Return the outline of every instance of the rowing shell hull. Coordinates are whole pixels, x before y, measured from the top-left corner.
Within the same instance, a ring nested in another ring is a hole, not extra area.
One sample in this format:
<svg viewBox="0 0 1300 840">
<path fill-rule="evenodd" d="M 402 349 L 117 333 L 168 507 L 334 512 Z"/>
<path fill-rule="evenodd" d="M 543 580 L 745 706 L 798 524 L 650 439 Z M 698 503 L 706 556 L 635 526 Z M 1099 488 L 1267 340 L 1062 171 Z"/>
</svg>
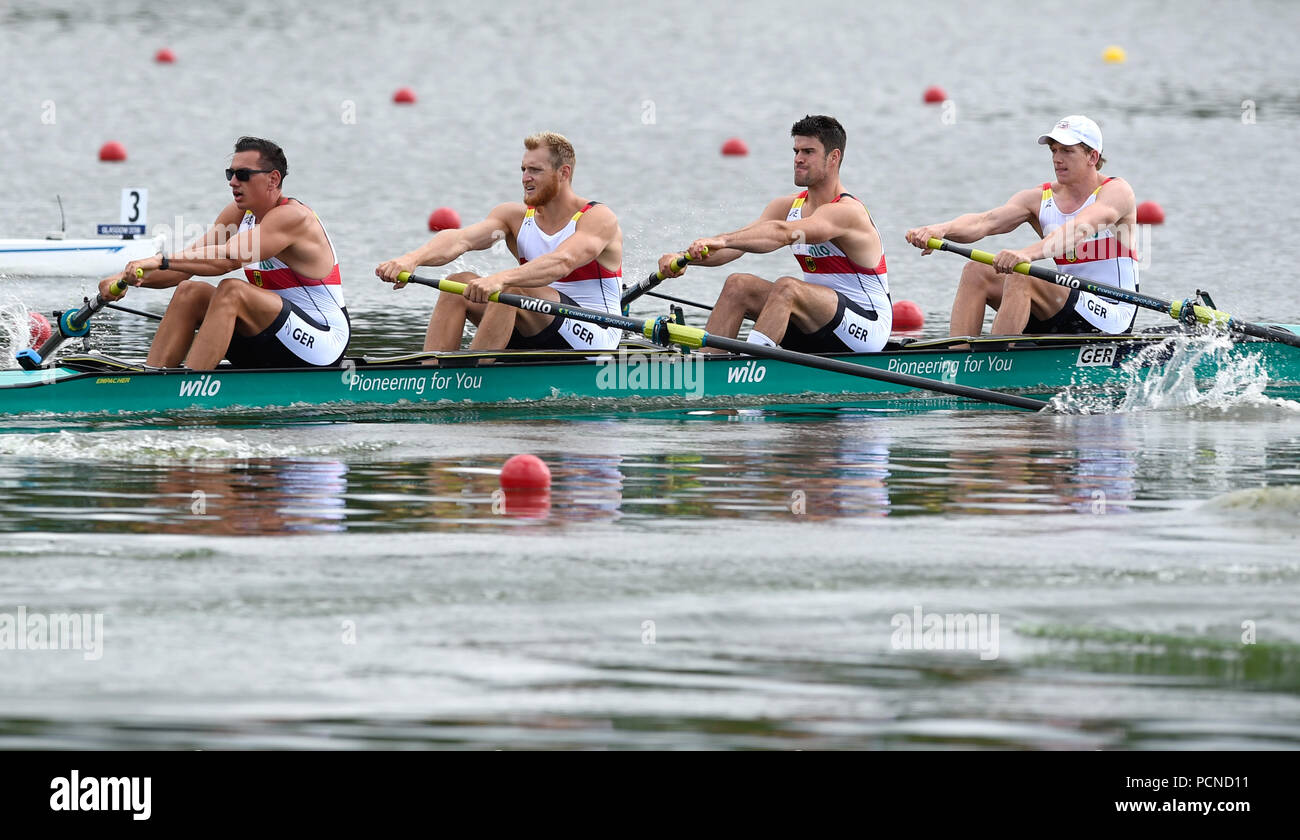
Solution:
<svg viewBox="0 0 1300 840">
<path fill-rule="evenodd" d="M 469 406 L 540 401 L 607 405 L 629 401 L 643 408 L 743 403 L 784 396 L 840 401 L 878 396 L 897 398 L 904 387 L 776 361 L 729 356 L 711 357 L 629 353 L 595 360 L 513 362 L 461 367 L 347 365 L 341 368 L 282 370 L 222 370 L 214 372 L 49 369 L 41 371 L 0 370 L 0 417 L 37 414 L 128 414 L 197 411 L 203 414 L 242 409 L 290 409 L 290 415 L 342 411 L 358 406 Z M 841 359 L 868 366 L 976 387 L 1032 394 L 1050 394 L 1073 385 L 1083 394 L 1103 388 L 1119 394 L 1135 377 L 1159 373 L 1173 352 L 1172 342 L 1108 340 L 1100 336 L 1095 343 L 986 352 L 918 349 L 886 353 L 840 355 Z M 1268 376 L 1271 392 L 1291 396 L 1300 380 L 1300 350 L 1278 343 L 1242 342 L 1211 358 L 1177 364 L 1194 366 L 1198 379 L 1211 380 L 1224 365 L 1248 363 Z M 927 392 L 911 391 L 917 408 L 986 405 Z"/>
<path fill-rule="evenodd" d="M 71 240 L 17 239 L 0 239 L 0 274 L 15 276 L 48 277 L 102 277 L 122 270 L 128 262 L 149 257 L 160 252 L 167 240 L 164 236 L 148 239 L 129 240 L 108 238 Z"/>
</svg>

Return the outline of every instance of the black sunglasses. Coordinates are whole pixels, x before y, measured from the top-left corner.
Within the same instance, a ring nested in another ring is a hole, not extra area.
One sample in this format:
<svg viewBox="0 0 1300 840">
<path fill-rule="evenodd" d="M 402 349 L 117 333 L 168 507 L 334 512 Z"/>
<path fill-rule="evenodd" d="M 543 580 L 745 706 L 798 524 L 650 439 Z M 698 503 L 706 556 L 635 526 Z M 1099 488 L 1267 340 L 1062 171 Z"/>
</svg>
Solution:
<svg viewBox="0 0 1300 840">
<path fill-rule="evenodd" d="M 253 169 L 247 168 L 233 169 L 227 168 L 225 171 L 227 182 L 233 177 L 242 182 L 247 182 L 253 174 L 274 172 L 276 169 Z"/>
</svg>

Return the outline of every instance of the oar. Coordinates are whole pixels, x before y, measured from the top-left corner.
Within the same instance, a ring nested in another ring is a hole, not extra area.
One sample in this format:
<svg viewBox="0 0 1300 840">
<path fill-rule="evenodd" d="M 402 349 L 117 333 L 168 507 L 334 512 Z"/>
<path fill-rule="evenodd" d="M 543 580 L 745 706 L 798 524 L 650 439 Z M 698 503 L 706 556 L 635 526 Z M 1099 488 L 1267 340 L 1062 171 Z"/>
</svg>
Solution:
<svg viewBox="0 0 1300 840">
<path fill-rule="evenodd" d="M 112 303 L 106 303 L 105 308 L 136 315 L 157 321 L 163 320 L 163 316 L 148 312 Z"/>
<path fill-rule="evenodd" d="M 1241 320 L 1223 311 L 1199 304 L 1191 299 L 1180 301 L 1167 301 L 1117 287 L 1080 278 L 1025 262 L 1017 265 L 1014 271 L 1065 287 L 1084 291 L 1117 301 L 1165 313 L 1176 320 L 1191 324 L 1199 323 L 1293 346 L 1300 347 L 1300 336 L 1285 330 Z M 995 254 L 965 247 L 931 237 L 926 244 L 929 249 L 948 251 L 985 264 L 993 265 Z"/>
<path fill-rule="evenodd" d="M 713 347 L 730 352 L 802 365 L 879 381 L 1037 411 L 1048 405 L 1044 401 L 867 367 L 834 359 L 712 335 L 701 329 L 677 324 L 666 318 L 635 319 L 610 313 L 575 307 L 559 302 L 496 291 L 489 300 L 524 310 L 616 328 L 640 334 L 660 344 L 674 343 L 691 348 Z M 442 279 L 426 279 L 402 271 L 398 276 L 399 281 L 432 287 L 451 294 L 464 294 L 466 284 Z"/>
<path fill-rule="evenodd" d="M 16 354 L 19 366 L 28 371 L 40 369 L 54 354 L 63 343 L 70 338 L 86 336 L 89 332 L 89 318 L 110 303 L 102 294 L 98 293 L 93 301 L 87 301 L 80 309 L 64 311 L 57 320 L 57 331 L 46 340 L 39 349 L 25 349 Z M 128 287 L 121 277 L 109 287 L 114 295 L 121 295 Z M 142 275 L 141 271 L 137 270 L 137 275 Z"/>
<path fill-rule="evenodd" d="M 638 298 L 657 286 L 670 276 L 661 271 L 657 271 L 644 279 L 623 290 L 620 301 L 623 315 L 627 315 L 629 311 L 629 305 Z M 693 260 L 688 254 L 684 254 L 672 261 L 671 266 L 674 273 L 679 272 Z M 707 254 L 707 250 L 703 253 Z"/>
<path fill-rule="evenodd" d="M 656 292 L 644 292 L 645 296 L 651 297 L 702 309 L 712 311 L 714 307 L 712 306 L 680 298 Z"/>
</svg>

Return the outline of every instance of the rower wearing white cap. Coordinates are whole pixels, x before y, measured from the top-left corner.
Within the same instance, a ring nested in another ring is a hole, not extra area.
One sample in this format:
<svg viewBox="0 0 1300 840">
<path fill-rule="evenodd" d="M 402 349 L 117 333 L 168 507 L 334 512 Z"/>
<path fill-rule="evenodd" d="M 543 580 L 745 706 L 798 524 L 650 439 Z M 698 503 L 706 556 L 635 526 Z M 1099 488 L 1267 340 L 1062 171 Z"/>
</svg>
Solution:
<svg viewBox="0 0 1300 840">
<path fill-rule="evenodd" d="M 1052 257 L 1061 270 L 1082 278 L 1137 291 L 1138 269 L 1135 247 L 1136 202 L 1133 190 L 1124 179 L 1102 176 L 1102 133 L 1094 121 L 1080 114 L 1065 117 L 1037 141 L 1050 148 L 1056 180 L 1017 193 L 1000 207 L 907 231 L 907 240 L 928 255 L 931 237 L 966 244 L 991 235 L 1007 233 L 1028 222 L 1040 240 L 1020 250 L 1004 249 L 997 254 L 992 266 L 971 262 L 964 269 L 951 312 L 950 336 L 980 335 L 986 306 L 997 310 L 990 334 L 1002 335 L 1093 332 L 1119 334 L 1131 331 L 1137 307 L 1056 285 L 1014 272 L 1015 265 Z"/>
</svg>

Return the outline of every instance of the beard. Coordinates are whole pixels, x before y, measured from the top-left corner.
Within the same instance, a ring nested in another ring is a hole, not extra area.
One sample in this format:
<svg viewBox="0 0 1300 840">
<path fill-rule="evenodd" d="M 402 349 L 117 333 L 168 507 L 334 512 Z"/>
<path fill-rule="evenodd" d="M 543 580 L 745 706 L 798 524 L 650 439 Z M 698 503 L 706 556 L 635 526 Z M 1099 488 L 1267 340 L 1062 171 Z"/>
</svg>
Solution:
<svg viewBox="0 0 1300 840">
<path fill-rule="evenodd" d="M 802 174 L 796 173 L 794 179 L 794 185 L 807 188 L 818 186 L 825 178 L 825 171 L 819 171 L 811 167 Z"/>
<path fill-rule="evenodd" d="M 558 186 L 553 182 L 544 184 L 540 183 L 535 184 L 536 189 L 532 197 L 528 197 L 525 193 L 524 201 L 525 205 L 536 207 L 542 206 L 554 199 L 558 192 Z"/>
</svg>

